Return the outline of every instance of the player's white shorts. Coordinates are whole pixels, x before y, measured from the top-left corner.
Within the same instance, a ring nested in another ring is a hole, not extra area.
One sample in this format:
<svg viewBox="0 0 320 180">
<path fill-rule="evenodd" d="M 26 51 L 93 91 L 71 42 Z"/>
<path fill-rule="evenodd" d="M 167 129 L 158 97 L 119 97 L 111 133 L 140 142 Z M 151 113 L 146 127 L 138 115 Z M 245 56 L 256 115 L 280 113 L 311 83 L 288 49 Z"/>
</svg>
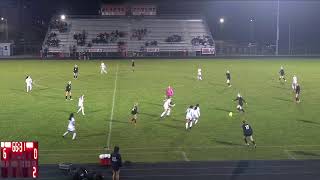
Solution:
<svg viewBox="0 0 320 180">
<path fill-rule="evenodd" d="M 293 84 L 292 82 L 292 89 L 295 89 L 297 85 L 298 84 L 294 82 Z"/>
<path fill-rule="evenodd" d="M 227 79 L 226 83 L 230 83 L 230 81 L 231 80 Z"/>
<path fill-rule="evenodd" d="M 192 121 L 193 120 L 192 116 L 188 115 L 186 117 L 187 122 L 188 121 Z"/>
<path fill-rule="evenodd" d="M 237 109 L 242 109 L 242 106 L 238 105 L 237 104 Z"/>
<path fill-rule="evenodd" d="M 284 79 L 284 76 L 280 76 L 280 79 Z"/>
<path fill-rule="evenodd" d="M 75 127 L 68 127 L 68 131 L 70 132 L 74 132 L 75 131 Z"/>
</svg>

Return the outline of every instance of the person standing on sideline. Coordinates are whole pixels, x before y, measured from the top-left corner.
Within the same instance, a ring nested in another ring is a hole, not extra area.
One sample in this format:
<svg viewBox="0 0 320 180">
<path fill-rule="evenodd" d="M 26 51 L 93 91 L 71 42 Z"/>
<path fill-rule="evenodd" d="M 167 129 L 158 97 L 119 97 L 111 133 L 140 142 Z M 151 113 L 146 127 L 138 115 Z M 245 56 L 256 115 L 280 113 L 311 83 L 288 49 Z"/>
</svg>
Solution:
<svg viewBox="0 0 320 180">
<path fill-rule="evenodd" d="M 32 88 L 32 84 L 33 82 L 31 76 L 27 76 L 25 81 L 26 83 L 26 87 L 27 93 L 30 92 L 31 92 Z"/>
<path fill-rule="evenodd" d="M 113 153 L 111 155 L 111 164 L 113 171 L 112 180 L 119 180 L 120 167 L 122 167 L 122 161 L 121 156 L 119 152 L 119 148 L 120 147 L 116 146 L 115 145 Z"/>
<path fill-rule="evenodd" d="M 100 73 L 103 74 L 107 74 L 107 68 L 105 64 L 103 63 L 105 62 L 101 62 L 100 69 Z"/>
<path fill-rule="evenodd" d="M 69 123 L 67 129 L 67 131 L 63 134 L 63 138 L 69 133 L 73 133 L 72 139 L 73 141 L 76 137 L 75 121 L 74 115 L 72 112 L 69 117 Z"/>
<path fill-rule="evenodd" d="M 81 110 L 83 116 L 84 114 L 85 116 L 84 109 L 84 95 L 83 95 L 79 97 L 78 106 L 79 108 L 77 112 L 78 114 Z"/>
<path fill-rule="evenodd" d="M 135 62 L 133 58 L 131 62 L 132 62 L 132 72 L 136 71 L 135 70 Z"/>
</svg>

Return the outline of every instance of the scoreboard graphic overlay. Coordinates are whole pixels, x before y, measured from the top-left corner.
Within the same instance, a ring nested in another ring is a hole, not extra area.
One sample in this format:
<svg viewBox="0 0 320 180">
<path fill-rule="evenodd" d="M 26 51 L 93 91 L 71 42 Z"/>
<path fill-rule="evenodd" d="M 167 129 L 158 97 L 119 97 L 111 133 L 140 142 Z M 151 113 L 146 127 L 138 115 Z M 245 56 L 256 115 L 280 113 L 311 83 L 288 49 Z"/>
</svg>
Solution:
<svg viewBox="0 0 320 180">
<path fill-rule="evenodd" d="M 37 178 L 38 176 L 38 169 L 39 171 L 38 162 L 38 142 L 1 142 L 1 161 L 0 168 L 1 166 L 0 177 L 3 178 Z"/>
</svg>

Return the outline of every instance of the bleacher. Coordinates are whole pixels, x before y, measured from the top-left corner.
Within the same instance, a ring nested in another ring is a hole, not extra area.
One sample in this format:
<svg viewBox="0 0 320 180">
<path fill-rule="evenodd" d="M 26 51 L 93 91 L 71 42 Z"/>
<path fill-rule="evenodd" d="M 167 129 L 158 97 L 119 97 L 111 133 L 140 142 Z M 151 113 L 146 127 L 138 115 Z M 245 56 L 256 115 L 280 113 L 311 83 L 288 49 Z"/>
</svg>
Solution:
<svg viewBox="0 0 320 180">
<path fill-rule="evenodd" d="M 123 51 L 130 52 L 146 52 L 151 49 L 155 52 L 177 52 L 181 51 L 194 52 L 201 51 L 203 47 L 214 48 L 214 43 L 202 45 L 196 45 L 191 43 L 192 39 L 199 36 L 206 36 L 212 39 L 212 36 L 204 18 L 199 17 L 195 18 L 173 17 L 163 17 L 159 16 L 143 17 L 125 16 L 123 17 L 69 17 L 64 20 L 68 25 L 68 29 L 67 32 L 59 32 L 59 30 L 49 28 L 46 38 L 43 44 L 43 48 L 47 48 L 49 53 L 62 53 L 67 56 L 71 53 L 73 47 L 76 47 L 76 52 L 82 52 L 86 51 L 91 52 L 109 52 L 113 53 Z M 117 30 L 126 36 L 117 38 L 115 42 L 101 43 L 93 43 L 93 39 L 97 38 L 97 35 L 101 33 L 110 33 Z M 53 32 L 56 33 L 57 37 L 60 41 L 58 47 L 54 47 L 46 45 L 48 35 Z M 83 46 L 77 45 L 77 40 L 74 38 L 74 34 L 83 33 L 84 31 L 86 38 Z M 133 38 L 134 30 L 146 29 L 146 33 L 140 38 Z M 181 37 L 181 41 L 177 42 L 166 42 L 167 37 L 176 35 Z M 152 41 L 156 41 L 157 46 L 146 46 L 146 42 L 150 42 Z M 119 42 L 123 42 L 122 50 L 119 47 Z"/>
</svg>

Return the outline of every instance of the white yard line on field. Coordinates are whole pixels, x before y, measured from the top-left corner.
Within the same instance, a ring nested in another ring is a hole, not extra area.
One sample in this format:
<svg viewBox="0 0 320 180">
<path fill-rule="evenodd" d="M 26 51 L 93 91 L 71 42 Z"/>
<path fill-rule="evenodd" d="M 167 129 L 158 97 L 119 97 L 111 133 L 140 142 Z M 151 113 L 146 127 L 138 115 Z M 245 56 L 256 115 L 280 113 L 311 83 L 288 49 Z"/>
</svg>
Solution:
<svg viewBox="0 0 320 180">
<path fill-rule="evenodd" d="M 117 86 L 118 73 L 119 65 L 117 65 L 116 74 L 115 80 L 114 83 L 113 97 L 112 102 L 112 106 L 110 118 L 109 125 L 109 130 L 107 140 L 107 148 L 110 149 L 110 144 L 112 129 L 112 124 L 114 113 L 114 109 L 115 101 Z"/>
<path fill-rule="evenodd" d="M 284 150 L 284 151 L 288 156 L 288 158 L 292 160 L 296 160 L 296 158 L 288 151 L 290 150 Z"/>
<path fill-rule="evenodd" d="M 185 152 L 183 151 L 181 151 L 181 153 L 183 157 L 184 160 L 186 161 L 190 161 L 187 156 Z"/>
</svg>

